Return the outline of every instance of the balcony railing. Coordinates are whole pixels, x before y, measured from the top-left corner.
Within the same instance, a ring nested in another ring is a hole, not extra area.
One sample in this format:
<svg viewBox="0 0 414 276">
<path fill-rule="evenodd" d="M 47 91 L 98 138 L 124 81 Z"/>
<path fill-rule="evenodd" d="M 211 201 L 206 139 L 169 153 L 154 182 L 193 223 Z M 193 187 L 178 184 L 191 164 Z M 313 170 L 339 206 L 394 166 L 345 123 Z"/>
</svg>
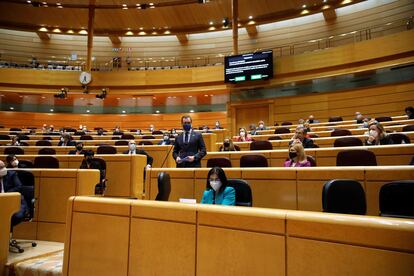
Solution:
<svg viewBox="0 0 414 276">
<path fill-rule="evenodd" d="M 202 56 L 180 56 L 159 58 L 151 57 L 135 57 L 131 54 L 123 52 L 119 53 L 114 52 L 111 56 L 104 57 L 100 57 L 92 62 L 92 71 L 110 71 L 127 70 L 131 71 L 146 70 L 166 70 L 171 69 L 222 65 L 224 61 L 224 56 L 232 54 L 230 53 L 219 53 Z M 408 30 L 414 28 L 414 16 L 397 20 L 383 24 L 357 30 L 346 33 L 338 33 L 327 36 L 319 37 L 309 40 L 272 47 L 274 58 L 301 54 L 307 52 L 317 51 L 325 49 L 377 38 L 383 36 Z M 20 68 L 46 70 L 83 70 L 86 63 L 84 57 L 80 56 L 75 60 L 71 60 L 68 52 L 65 58 L 38 59 L 27 53 L 23 53 L 0 50 L 0 67 Z M 266 49 L 252 49 L 240 54 L 261 50 Z"/>
</svg>

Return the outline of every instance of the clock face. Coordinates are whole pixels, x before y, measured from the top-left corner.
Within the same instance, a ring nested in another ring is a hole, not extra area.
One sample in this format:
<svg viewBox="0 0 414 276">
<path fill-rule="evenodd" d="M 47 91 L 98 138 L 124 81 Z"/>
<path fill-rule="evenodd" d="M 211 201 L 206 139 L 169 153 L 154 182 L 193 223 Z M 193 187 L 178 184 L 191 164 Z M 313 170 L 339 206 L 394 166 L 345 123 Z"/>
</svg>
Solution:
<svg viewBox="0 0 414 276">
<path fill-rule="evenodd" d="M 90 83 L 92 79 L 91 73 L 87 72 L 82 72 L 80 75 L 80 79 L 79 79 L 81 84 L 86 85 Z"/>
</svg>

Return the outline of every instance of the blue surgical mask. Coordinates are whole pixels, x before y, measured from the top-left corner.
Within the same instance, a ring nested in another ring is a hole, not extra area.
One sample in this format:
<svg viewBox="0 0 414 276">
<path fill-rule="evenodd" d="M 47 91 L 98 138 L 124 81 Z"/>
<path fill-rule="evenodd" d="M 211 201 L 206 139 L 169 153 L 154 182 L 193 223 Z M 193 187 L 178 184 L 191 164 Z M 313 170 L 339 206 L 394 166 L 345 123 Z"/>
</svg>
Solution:
<svg viewBox="0 0 414 276">
<path fill-rule="evenodd" d="M 191 130 L 192 127 L 191 124 L 185 124 L 184 123 L 183 128 L 186 132 Z"/>
</svg>

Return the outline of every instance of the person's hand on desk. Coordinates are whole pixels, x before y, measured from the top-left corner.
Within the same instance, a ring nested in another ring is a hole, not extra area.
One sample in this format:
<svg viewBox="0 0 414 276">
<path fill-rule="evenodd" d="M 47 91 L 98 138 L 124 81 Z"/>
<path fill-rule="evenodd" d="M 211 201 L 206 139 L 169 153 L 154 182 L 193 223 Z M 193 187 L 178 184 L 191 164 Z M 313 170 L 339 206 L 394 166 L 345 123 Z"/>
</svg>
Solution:
<svg viewBox="0 0 414 276">
<path fill-rule="evenodd" d="M 188 156 L 186 157 L 187 161 L 188 162 L 192 162 L 196 159 L 195 158 L 194 156 Z"/>
</svg>

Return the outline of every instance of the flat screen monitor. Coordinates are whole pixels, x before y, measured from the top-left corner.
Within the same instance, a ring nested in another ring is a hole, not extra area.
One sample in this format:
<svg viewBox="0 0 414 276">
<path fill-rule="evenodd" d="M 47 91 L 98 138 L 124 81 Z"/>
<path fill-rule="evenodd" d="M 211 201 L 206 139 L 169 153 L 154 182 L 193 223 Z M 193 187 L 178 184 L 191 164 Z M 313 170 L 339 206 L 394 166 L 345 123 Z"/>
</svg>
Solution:
<svg viewBox="0 0 414 276">
<path fill-rule="evenodd" d="M 238 83 L 247 81 L 260 80 L 265 80 L 273 78 L 273 54 L 272 50 L 266 50 L 266 51 L 244 54 L 243 55 L 227 56 L 225 58 L 225 83 Z"/>
</svg>

